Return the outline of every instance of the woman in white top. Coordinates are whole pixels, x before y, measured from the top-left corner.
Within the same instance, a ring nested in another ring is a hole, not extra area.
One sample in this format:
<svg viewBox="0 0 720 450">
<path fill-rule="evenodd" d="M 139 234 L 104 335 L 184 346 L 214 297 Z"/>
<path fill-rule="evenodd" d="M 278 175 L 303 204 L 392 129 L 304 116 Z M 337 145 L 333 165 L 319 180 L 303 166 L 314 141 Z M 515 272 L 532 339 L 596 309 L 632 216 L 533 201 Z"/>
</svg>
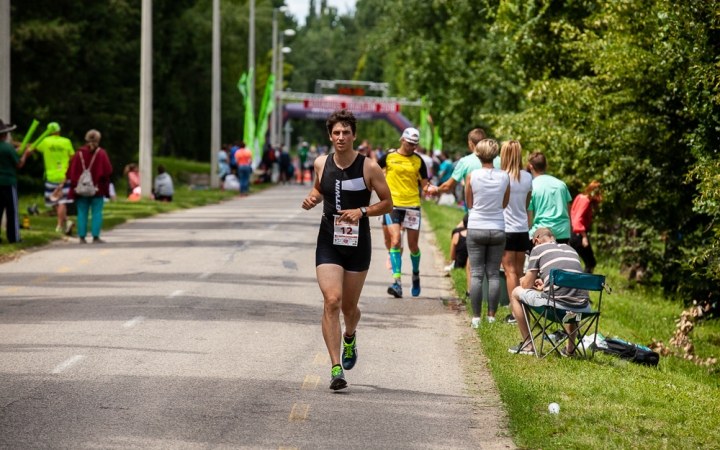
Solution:
<svg viewBox="0 0 720 450">
<path fill-rule="evenodd" d="M 510 180 L 507 173 L 493 167 L 493 160 L 499 153 L 497 142 L 491 139 L 483 139 L 474 148 L 475 155 L 481 160 L 482 167 L 470 173 L 466 179 L 466 200 L 468 205 L 472 205 L 469 215 L 467 237 L 467 243 L 471 275 L 470 298 L 473 311 L 472 328 L 478 328 L 481 314 L 483 277 L 487 274 L 488 284 L 488 322 L 494 322 L 500 296 L 500 287 L 499 270 L 505 246 L 505 221 L 503 211 L 509 202 L 510 194 Z"/>
<path fill-rule="evenodd" d="M 501 154 L 501 169 L 509 174 L 510 182 L 510 200 L 507 207 L 504 211 L 506 239 L 505 249 L 502 259 L 502 263 L 505 273 L 508 293 L 512 292 L 519 284 L 519 278 L 522 277 L 526 251 L 530 250 L 529 227 L 531 221 L 527 209 L 529 205 L 532 193 L 532 175 L 523 169 L 522 158 L 522 149 L 520 143 L 515 140 L 503 142 Z M 511 305 L 513 312 L 506 320 L 514 323 L 515 309 L 520 305 Z"/>
</svg>

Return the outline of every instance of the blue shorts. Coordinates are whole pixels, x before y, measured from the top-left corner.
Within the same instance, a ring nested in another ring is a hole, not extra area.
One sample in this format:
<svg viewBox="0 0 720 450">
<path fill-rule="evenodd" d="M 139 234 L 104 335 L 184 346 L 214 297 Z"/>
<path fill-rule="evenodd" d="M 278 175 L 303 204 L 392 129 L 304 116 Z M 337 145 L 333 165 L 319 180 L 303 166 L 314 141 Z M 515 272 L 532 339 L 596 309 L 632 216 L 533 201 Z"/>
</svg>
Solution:
<svg viewBox="0 0 720 450">
<path fill-rule="evenodd" d="M 383 225 L 387 225 L 398 224 L 402 226 L 405 219 L 406 211 L 409 210 L 414 210 L 419 211 L 421 207 L 395 207 L 391 212 L 383 216 Z M 418 224 L 421 225 L 421 220 Z M 418 231 L 420 228 L 418 226 Z"/>
</svg>

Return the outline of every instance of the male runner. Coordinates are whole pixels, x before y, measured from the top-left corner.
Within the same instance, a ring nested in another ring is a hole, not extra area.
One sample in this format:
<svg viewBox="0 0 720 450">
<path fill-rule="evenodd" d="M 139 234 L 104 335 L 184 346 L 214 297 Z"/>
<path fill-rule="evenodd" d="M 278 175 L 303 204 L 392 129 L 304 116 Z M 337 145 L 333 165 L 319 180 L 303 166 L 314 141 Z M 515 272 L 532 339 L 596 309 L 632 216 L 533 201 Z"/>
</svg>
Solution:
<svg viewBox="0 0 720 450">
<path fill-rule="evenodd" d="M 345 109 L 333 112 L 326 124 L 329 135 L 335 149 L 335 153 L 317 157 L 314 164 L 316 176 L 313 189 L 301 205 L 306 211 L 324 201 L 323 214 L 317 241 L 316 256 L 316 271 L 319 285 L 324 297 L 324 311 L 322 321 L 323 336 L 330 355 L 332 365 L 330 389 L 337 390 L 347 387 L 343 370 L 352 370 L 357 360 L 357 355 L 355 331 L 361 315 L 357 305 L 370 264 L 372 250 L 368 217 L 382 215 L 392 210 L 392 198 L 382 171 L 378 165 L 370 159 L 358 154 L 352 147 L 356 137 L 356 117 Z M 345 334 L 342 340 L 343 349 L 341 361 L 341 329 L 339 315 L 342 309 L 345 323 Z M 381 201 L 369 206 L 371 193 L 374 189 Z"/>
<path fill-rule="evenodd" d="M 391 237 L 391 247 L 389 251 L 393 272 L 393 283 L 388 288 L 387 292 L 397 298 L 402 298 L 401 271 L 402 260 L 401 249 L 401 223 L 406 231 L 413 269 L 411 294 L 418 297 L 421 290 L 420 286 L 419 267 L 421 254 L 418 245 L 420 225 L 420 189 L 427 190 L 428 184 L 428 177 L 427 168 L 422 158 L 415 151 L 419 142 L 419 131 L 414 128 L 406 128 L 400 139 L 402 146 L 396 150 L 391 150 L 379 160 L 378 164 L 385 170 L 387 183 L 391 191 L 394 207 L 391 213 L 385 216 L 385 222 Z"/>
</svg>

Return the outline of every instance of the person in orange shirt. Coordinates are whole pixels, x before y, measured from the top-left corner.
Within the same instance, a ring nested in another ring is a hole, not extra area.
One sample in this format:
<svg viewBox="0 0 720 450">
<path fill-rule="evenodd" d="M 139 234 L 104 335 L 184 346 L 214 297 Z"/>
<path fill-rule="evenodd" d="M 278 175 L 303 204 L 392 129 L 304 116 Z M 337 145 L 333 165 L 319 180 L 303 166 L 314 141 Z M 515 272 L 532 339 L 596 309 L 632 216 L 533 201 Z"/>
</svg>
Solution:
<svg viewBox="0 0 720 450">
<path fill-rule="evenodd" d="M 252 173 L 252 152 L 246 147 L 244 142 L 240 144 L 240 149 L 235 152 L 235 160 L 237 164 L 238 177 L 240 182 L 240 195 L 245 196 L 248 194 L 249 188 L 250 177 Z"/>
<path fill-rule="evenodd" d="M 572 230 L 569 244 L 580 256 L 585 264 L 585 273 L 593 273 L 596 265 L 596 261 L 589 237 L 589 232 L 593 217 L 593 210 L 596 210 L 603 199 L 600 191 L 601 183 L 597 181 L 592 181 L 582 193 L 576 196 L 572 204 L 570 213 Z"/>
</svg>

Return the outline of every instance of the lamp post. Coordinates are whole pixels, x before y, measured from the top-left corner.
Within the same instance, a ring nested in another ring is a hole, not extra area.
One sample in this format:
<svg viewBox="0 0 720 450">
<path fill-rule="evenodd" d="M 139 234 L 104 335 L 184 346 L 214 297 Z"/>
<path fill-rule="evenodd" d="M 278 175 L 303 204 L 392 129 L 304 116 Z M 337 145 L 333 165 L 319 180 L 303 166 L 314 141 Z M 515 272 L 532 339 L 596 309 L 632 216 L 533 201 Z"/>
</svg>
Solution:
<svg viewBox="0 0 720 450">
<path fill-rule="evenodd" d="M 249 40 L 248 47 L 249 51 L 248 56 L 248 66 L 251 77 L 250 84 L 251 88 L 249 93 L 250 99 L 250 106 L 254 111 L 255 89 L 255 76 L 254 72 L 255 62 L 255 0 L 249 0 Z M 254 142 L 250 142 L 249 144 L 254 150 Z"/>
<path fill-rule="evenodd" d="M 139 147 L 140 183 L 142 197 L 150 197 L 152 190 L 152 148 L 153 142 L 152 129 L 153 125 L 152 118 L 153 107 L 152 92 L 153 83 L 152 78 L 152 0 L 142 0 L 141 37 L 141 43 L 140 118 L 140 138 Z"/>
<path fill-rule="evenodd" d="M 270 142 L 271 146 L 276 146 L 275 138 L 277 134 L 277 116 L 278 112 L 276 106 L 276 96 L 278 67 L 278 12 L 284 13 L 289 9 L 285 6 L 273 9 L 272 54 L 271 72 L 275 77 L 275 84 L 273 87 L 273 95 L 272 99 L 273 103 L 273 108 L 271 112 L 270 125 Z"/>
<path fill-rule="evenodd" d="M 271 136 L 272 140 L 277 144 L 282 143 L 282 101 L 279 97 L 279 93 L 283 91 L 284 75 L 284 59 L 283 55 L 292 51 L 289 47 L 284 47 L 284 36 L 292 37 L 297 33 L 292 29 L 286 29 L 280 36 L 280 41 L 279 48 L 281 49 L 278 53 L 279 64 L 278 65 L 278 73 L 276 79 L 276 86 L 274 98 L 276 102 L 274 109 L 277 111 L 276 117 L 277 121 L 275 128 L 276 134 Z"/>
<path fill-rule="evenodd" d="M 10 107 L 11 95 L 11 62 L 10 58 L 11 54 L 10 0 L 0 0 L 0 118 L 7 123 L 11 123 L 11 111 Z"/>
<path fill-rule="evenodd" d="M 212 44 L 212 71 L 211 116 L 211 161 L 210 184 L 212 188 L 219 188 L 219 179 L 217 171 L 218 161 L 218 155 L 221 145 L 221 66 L 220 23 L 220 0 L 213 0 L 213 21 Z"/>
</svg>

